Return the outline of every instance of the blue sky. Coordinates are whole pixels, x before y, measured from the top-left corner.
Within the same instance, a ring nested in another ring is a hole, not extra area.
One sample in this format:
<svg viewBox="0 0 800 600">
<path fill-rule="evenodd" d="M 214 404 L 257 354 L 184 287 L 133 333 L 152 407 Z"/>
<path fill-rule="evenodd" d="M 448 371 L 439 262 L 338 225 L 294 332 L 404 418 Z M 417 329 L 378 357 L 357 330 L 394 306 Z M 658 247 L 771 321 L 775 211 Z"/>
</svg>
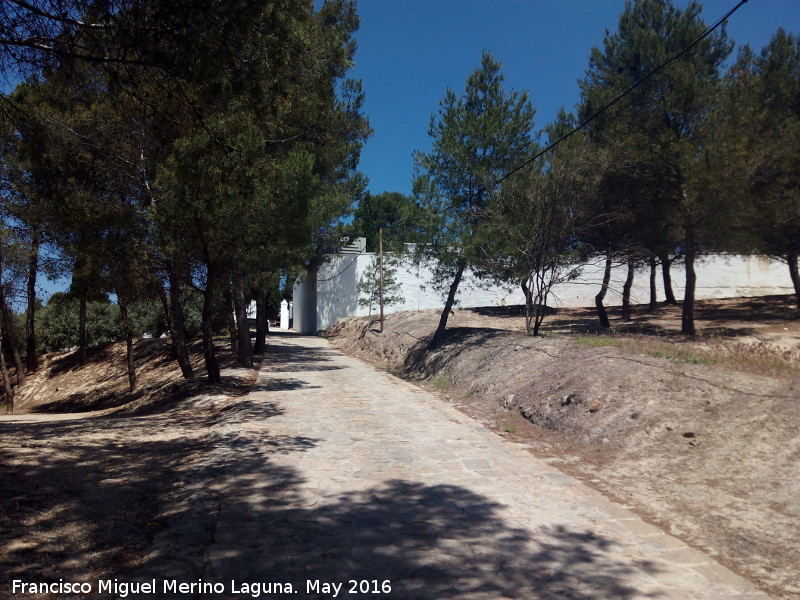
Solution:
<svg viewBox="0 0 800 600">
<path fill-rule="evenodd" d="M 508 89 L 528 89 L 536 111 L 536 128 L 543 127 L 563 104 L 570 111 L 579 100 L 577 80 L 585 73 L 591 48 L 601 44 L 605 29 L 616 30 L 618 17 L 624 6 L 624 0 L 360 0 L 358 7 L 362 25 L 356 35 L 358 48 L 353 76 L 362 80 L 366 97 L 365 111 L 375 132 L 362 151 L 360 170 L 368 177 L 370 192 L 397 191 L 410 194 L 413 169 L 412 152 L 431 148 L 427 132 L 429 120 L 448 86 L 461 93 L 468 75 L 480 61 L 482 50 L 489 50 L 502 63 Z M 779 26 L 793 33 L 800 33 L 800 0 L 750 0 L 731 17 L 726 31 L 737 44 L 748 43 L 759 52 Z M 710 0 L 703 2 L 705 23 L 712 24 L 737 4 L 739 0 Z M 688 0 L 675 0 L 678 6 L 686 7 Z"/>
</svg>

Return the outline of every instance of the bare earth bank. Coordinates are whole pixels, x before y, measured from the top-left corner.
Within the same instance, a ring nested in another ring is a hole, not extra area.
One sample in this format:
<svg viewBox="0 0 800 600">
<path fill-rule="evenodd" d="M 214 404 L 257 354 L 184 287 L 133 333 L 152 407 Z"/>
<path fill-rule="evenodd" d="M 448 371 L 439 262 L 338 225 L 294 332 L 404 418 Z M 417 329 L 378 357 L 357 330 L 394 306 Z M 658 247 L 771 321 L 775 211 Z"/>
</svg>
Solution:
<svg viewBox="0 0 800 600">
<path fill-rule="evenodd" d="M 137 341 L 135 353 L 140 388 L 133 394 L 128 393 L 124 342 L 90 350 L 89 364 L 80 368 L 75 352 L 42 356 L 42 364 L 17 394 L 15 414 L 0 416 L 0 590 L 8 590 L 13 579 L 31 582 L 65 581 L 88 582 L 132 572 L 141 565 L 157 533 L 188 511 L 202 515 L 197 502 L 213 505 L 213 499 L 196 492 L 197 481 L 206 482 L 213 449 L 224 440 L 224 426 L 241 407 L 241 395 L 248 393 L 255 381 L 256 371 L 234 368 L 231 353 L 221 350 L 223 384 L 210 386 L 203 381 L 202 350 L 196 343 L 191 350 L 197 380 L 184 381 L 164 339 Z M 198 549 L 211 539 L 210 523 L 196 523 Z M 14 598 L 50 598 L 56 595 L 16 594 Z"/>
</svg>

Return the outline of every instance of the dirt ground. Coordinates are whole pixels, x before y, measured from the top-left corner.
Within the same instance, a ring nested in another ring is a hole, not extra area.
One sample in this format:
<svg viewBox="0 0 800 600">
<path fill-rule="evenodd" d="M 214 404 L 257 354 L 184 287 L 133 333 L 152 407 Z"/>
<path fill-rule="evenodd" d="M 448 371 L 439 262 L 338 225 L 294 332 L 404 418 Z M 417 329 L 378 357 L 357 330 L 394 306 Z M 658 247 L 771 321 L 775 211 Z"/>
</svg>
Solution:
<svg viewBox="0 0 800 600">
<path fill-rule="evenodd" d="M 137 341 L 135 353 L 140 388 L 133 394 L 128 393 L 124 342 L 91 350 L 88 365 L 80 369 L 75 353 L 48 355 L 17 396 L 15 415 L 0 415 L 0 590 L 7 590 L 11 580 L 38 581 L 90 581 L 131 571 L 138 566 L 155 533 L 172 517 L 162 511 L 169 501 L 180 495 L 197 469 L 214 437 L 213 426 L 255 382 L 256 371 L 233 368 L 230 352 L 220 351 L 223 384 L 211 386 L 202 381 L 202 349 L 195 343 L 191 353 L 198 380 L 184 381 L 164 339 Z M 30 597 L 19 593 L 14 598 Z"/>
<path fill-rule="evenodd" d="M 436 352 L 423 351 L 439 319 L 435 311 L 389 315 L 382 334 L 364 319 L 345 319 L 330 332 L 333 345 L 440 393 L 441 397 L 505 436 L 527 445 L 529 450 L 627 506 L 670 533 L 707 552 L 778 599 L 800 597 L 800 317 L 787 295 L 764 298 L 703 301 L 697 310 L 699 337 L 692 341 L 679 336 L 680 313 L 677 307 L 660 307 L 653 315 L 640 306 L 631 323 L 623 323 L 612 308 L 612 332 L 599 331 L 593 309 L 569 309 L 547 318 L 542 338 L 525 335 L 521 307 L 456 310 L 444 343 Z"/>
</svg>

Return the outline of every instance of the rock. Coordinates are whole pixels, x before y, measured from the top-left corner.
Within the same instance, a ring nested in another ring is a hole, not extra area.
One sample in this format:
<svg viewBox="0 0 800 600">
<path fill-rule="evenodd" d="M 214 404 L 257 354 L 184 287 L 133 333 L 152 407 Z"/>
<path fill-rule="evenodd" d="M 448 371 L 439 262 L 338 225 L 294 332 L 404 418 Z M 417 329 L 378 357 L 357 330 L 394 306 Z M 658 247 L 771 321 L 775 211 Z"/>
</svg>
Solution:
<svg viewBox="0 0 800 600">
<path fill-rule="evenodd" d="M 500 404 L 504 409 L 508 410 L 512 410 L 516 406 L 515 399 L 515 394 L 510 394 L 501 399 Z"/>
<path fill-rule="evenodd" d="M 685 438 L 695 438 L 696 436 L 697 435 L 693 432 L 686 432 L 681 435 Z"/>
<path fill-rule="evenodd" d="M 593 413 L 599 411 L 602 407 L 604 403 L 599 399 L 594 399 L 590 405 L 589 404 L 588 412 Z"/>
</svg>

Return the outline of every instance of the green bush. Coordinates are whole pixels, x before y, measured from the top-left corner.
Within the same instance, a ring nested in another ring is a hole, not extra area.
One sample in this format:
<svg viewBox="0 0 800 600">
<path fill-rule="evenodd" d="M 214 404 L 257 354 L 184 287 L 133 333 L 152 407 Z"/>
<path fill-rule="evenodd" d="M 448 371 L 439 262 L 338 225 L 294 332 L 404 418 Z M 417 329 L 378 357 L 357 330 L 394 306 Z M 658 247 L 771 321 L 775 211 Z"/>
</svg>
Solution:
<svg viewBox="0 0 800 600">
<path fill-rule="evenodd" d="M 64 293 L 54 293 L 44 307 L 39 310 L 36 315 L 37 339 L 40 353 L 65 350 L 78 345 L 79 339 L 79 300 Z M 107 299 L 90 301 L 87 304 L 87 340 L 90 347 L 123 337 L 118 307 Z"/>
<path fill-rule="evenodd" d="M 46 305 L 37 307 L 36 318 L 37 345 L 39 353 L 67 350 L 79 344 L 79 300 L 66 293 L 58 292 L 51 296 Z M 87 340 L 90 347 L 125 338 L 122 324 L 118 305 L 112 302 L 107 297 L 87 302 Z M 166 332 L 169 328 L 161 301 L 157 299 L 138 299 L 129 305 L 128 312 L 134 336 L 141 337 L 145 334 L 157 337 Z M 181 298 L 184 311 L 186 335 L 190 338 L 200 336 L 201 330 L 202 296 L 194 290 L 183 290 Z M 24 339 L 25 312 L 15 316 L 18 325 L 20 341 Z"/>
<path fill-rule="evenodd" d="M 162 303 L 158 300 L 143 299 L 132 302 L 128 309 L 129 318 L 132 330 L 135 337 L 140 337 L 145 334 L 149 334 L 153 337 L 158 337 L 169 329 Z"/>
</svg>

